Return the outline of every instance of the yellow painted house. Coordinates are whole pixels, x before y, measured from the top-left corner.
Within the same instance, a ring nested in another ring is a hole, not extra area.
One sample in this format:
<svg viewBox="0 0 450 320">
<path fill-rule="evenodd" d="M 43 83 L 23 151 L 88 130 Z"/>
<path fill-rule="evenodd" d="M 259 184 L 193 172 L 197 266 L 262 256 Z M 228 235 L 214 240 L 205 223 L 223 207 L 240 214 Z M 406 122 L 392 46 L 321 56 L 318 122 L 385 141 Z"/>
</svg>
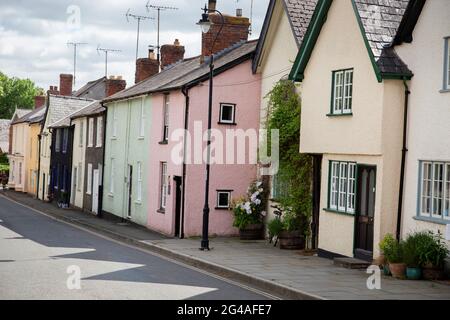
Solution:
<svg viewBox="0 0 450 320">
<path fill-rule="evenodd" d="M 315 185 L 319 185 L 316 196 L 319 200 L 319 228 L 318 251 L 321 257 L 354 257 L 370 261 L 379 255 L 378 243 L 387 233 L 400 234 L 399 212 L 399 191 L 401 183 L 405 108 L 408 86 L 413 74 L 397 54 L 392 43 L 409 8 L 408 1 L 396 0 L 383 1 L 349 0 L 319 0 L 313 17 L 291 73 L 290 78 L 298 82 L 302 103 L 300 142 L 300 152 L 310 154 L 321 159 L 321 169 L 315 176 Z"/>
<path fill-rule="evenodd" d="M 33 195 L 37 196 L 37 183 L 39 163 L 39 143 L 42 121 L 44 117 L 45 111 L 45 106 L 30 120 L 29 125 L 29 151 L 26 155 L 26 169 L 27 185 L 26 192 Z"/>
</svg>

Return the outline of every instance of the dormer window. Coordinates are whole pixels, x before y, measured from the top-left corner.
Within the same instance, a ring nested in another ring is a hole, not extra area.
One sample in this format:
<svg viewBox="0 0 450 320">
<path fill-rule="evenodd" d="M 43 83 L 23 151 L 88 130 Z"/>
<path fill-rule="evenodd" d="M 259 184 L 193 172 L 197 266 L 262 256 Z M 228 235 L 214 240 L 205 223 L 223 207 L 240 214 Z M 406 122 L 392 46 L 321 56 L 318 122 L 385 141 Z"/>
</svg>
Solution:
<svg viewBox="0 0 450 320">
<path fill-rule="evenodd" d="M 332 98 L 331 115 L 344 115 L 352 113 L 352 107 L 353 85 L 353 69 L 342 70 L 334 71 L 332 75 Z"/>
</svg>

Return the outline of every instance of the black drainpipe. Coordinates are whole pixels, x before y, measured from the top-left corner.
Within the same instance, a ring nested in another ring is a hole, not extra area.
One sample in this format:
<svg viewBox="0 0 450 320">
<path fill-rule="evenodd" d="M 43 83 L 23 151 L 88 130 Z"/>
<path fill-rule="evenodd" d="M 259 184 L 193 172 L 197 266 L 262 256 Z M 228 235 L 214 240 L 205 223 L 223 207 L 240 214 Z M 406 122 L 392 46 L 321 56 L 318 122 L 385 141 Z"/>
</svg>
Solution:
<svg viewBox="0 0 450 320">
<path fill-rule="evenodd" d="M 404 117 L 403 130 L 403 136 L 402 155 L 400 175 L 399 197 L 398 202 L 397 224 L 396 233 L 396 239 L 400 241 L 401 235 L 402 210 L 403 206 L 403 198 L 404 188 L 405 172 L 406 156 L 408 151 L 407 146 L 407 140 L 408 118 L 409 96 L 411 92 L 410 91 L 405 78 L 403 81 L 405 89 Z"/>
<path fill-rule="evenodd" d="M 189 113 L 190 99 L 189 94 L 189 90 L 187 87 L 183 87 L 182 92 L 185 97 L 185 115 L 184 128 L 185 132 L 184 141 L 183 162 L 182 177 L 182 189 L 181 212 L 181 219 L 180 234 L 180 238 L 183 239 L 184 237 L 184 228 L 185 206 L 185 194 L 186 166 L 186 150 L 187 146 L 186 137 L 186 133 L 188 129 Z"/>
</svg>

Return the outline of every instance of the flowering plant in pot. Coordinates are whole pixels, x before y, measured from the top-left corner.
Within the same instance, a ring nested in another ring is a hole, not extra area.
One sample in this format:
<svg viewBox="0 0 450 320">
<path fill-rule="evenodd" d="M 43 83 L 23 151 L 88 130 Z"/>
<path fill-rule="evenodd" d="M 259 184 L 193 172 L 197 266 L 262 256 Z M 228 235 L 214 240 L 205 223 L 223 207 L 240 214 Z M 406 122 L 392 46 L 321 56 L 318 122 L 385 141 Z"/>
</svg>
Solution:
<svg viewBox="0 0 450 320">
<path fill-rule="evenodd" d="M 403 244 L 395 239 L 391 234 L 387 234 L 381 242 L 380 242 L 379 246 L 389 264 L 389 270 L 394 278 L 405 279 L 406 269 L 406 265 L 403 258 Z"/>
<path fill-rule="evenodd" d="M 262 238 L 263 232 L 263 226 L 262 219 L 266 216 L 265 205 L 265 190 L 263 187 L 262 182 L 256 181 L 249 186 L 247 193 L 247 195 L 232 202 L 231 209 L 233 211 L 234 219 L 233 226 L 239 228 L 239 231 L 241 240 L 257 240 Z"/>
<path fill-rule="evenodd" d="M 424 279 L 429 280 L 438 280 L 444 278 L 444 268 L 445 260 L 449 253 L 449 251 L 443 239 L 442 234 L 438 233 L 437 234 L 430 231 L 422 232 L 421 241 L 418 246 L 418 252 L 420 264 L 423 268 L 423 275 Z"/>
</svg>

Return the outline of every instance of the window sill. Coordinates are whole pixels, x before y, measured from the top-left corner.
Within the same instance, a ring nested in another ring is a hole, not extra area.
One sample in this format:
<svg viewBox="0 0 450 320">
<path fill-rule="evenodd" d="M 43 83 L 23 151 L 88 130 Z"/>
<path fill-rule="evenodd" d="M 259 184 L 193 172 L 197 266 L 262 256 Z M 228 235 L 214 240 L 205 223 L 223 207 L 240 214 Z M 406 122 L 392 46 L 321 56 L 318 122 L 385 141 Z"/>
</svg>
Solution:
<svg viewBox="0 0 450 320">
<path fill-rule="evenodd" d="M 161 208 L 156 211 L 158 213 L 165 214 L 165 209 Z"/>
<path fill-rule="evenodd" d="M 443 89 L 438 92 L 440 93 L 450 93 L 450 88 L 448 89 Z"/>
<path fill-rule="evenodd" d="M 326 212 L 333 213 L 346 216 L 354 217 L 355 215 L 356 214 L 344 212 L 332 209 L 324 208 L 323 210 Z"/>
<path fill-rule="evenodd" d="M 427 217 L 420 216 L 416 216 L 412 218 L 417 221 L 427 222 L 436 224 L 445 225 L 450 224 L 450 220 L 446 220 L 442 219 Z"/>
<path fill-rule="evenodd" d="M 215 210 L 229 211 L 232 209 L 228 207 L 227 208 L 223 207 L 215 207 Z"/>
<path fill-rule="evenodd" d="M 353 113 L 344 113 L 340 114 L 327 114 L 326 116 L 331 118 L 334 117 L 352 117 L 353 115 Z"/>
<path fill-rule="evenodd" d="M 136 200 L 135 203 L 137 205 L 142 205 L 142 201 Z"/>
<path fill-rule="evenodd" d="M 86 196 L 87 195 L 91 196 L 93 194 L 91 193 L 86 192 Z"/>
<path fill-rule="evenodd" d="M 224 122 L 220 122 L 220 121 L 216 124 L 220 125 L 224 125 L 237 126 L 237 123 L 233 122 L 233 123 Z"/>
<path fill-rule="evenodd" d="M 168 141 L 166 140 L 162 140 L 164 141 L 160 141 L 159 144 L 162 145 L 168 145 Z"/>
<path fill-rule="evenodd" d="M 112 198 L 114 197 L 114 194 L 110 193 L 108 193 L 108 196 Z"/>
<path fill-rule="evenodd" d="M 145 137 L 143 136 L 139 136 L 138 135 L 137 140 L 145 140 Z"/>
<path fill-rule="evenodd" d="M 119 139 L 115 136 L 111 137 L 111 140 L 115 140 Z"/>
</svg>

